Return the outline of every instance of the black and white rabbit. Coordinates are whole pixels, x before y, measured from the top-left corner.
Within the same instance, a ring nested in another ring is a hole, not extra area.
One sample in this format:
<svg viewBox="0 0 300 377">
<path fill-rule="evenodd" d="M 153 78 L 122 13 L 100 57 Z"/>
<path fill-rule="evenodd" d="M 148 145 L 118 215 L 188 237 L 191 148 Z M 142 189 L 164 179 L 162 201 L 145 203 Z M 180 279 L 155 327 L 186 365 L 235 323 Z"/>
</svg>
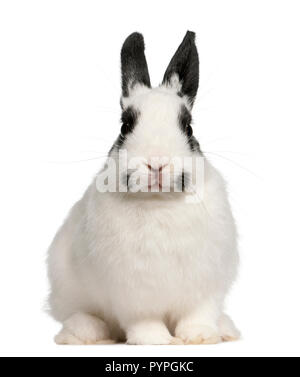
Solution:
<svg viewBox="0 0 300 377">
<path fill-rule="evenodd" d="M 239 333 L 230 319 L 223 311 L 224 299 L 237 274 L 238 260 L 235 225 L 230 208 L 223 179 L 202 154 L 199 144 L 193 135 L 191 124 L 191 111 L 197 93 L 199 77 L 199 63 L 194 33 L 188 31 L 166 70 L 161 86 L 152 89 L 144 52 L 144 40 L 141 34 L 133 33 L 125 40 L 121 53 L 122 85 L 122 124 L 121 133 L 109 153 L 109 158 L 117 162 L 118 172 L 110 173 L 116 181 L 123 184 L 115 192 L 101 190 L 98 178 L 109 170 L 104 168 L 91 184 L 81 200 L 75 204 L 65 222 L 58 232 L 49 249 L 48 265 L 51 288 L 49 299 L 49 311 L 54 318 L 62 323 L 63 327 L 55 339 L 58 344 L 90 344 L 126 340 L 128 344 L 206 344 L 238 339 Z M 188 188 L 195 173 L 188 168 L 178 171 L 167 162 L 176 157 L 203 158 L 203 176 L 201 200 L 188 200 L 200 194 Z M 153 192 L 140 192 L 132 182 L 132 173 L 142 181 L 139 187 L 156 188 Z M 164 192 L 162 182 L 165 174 L 170 175 L 170 192 Z M 132 171 L 122 159 L 125 150 L 127 161 L 134 158 L 138 163 Z M 162 157 L 168 157 L 164 164 L 160 163 Z M 177 184 L 183 189 L 176 191 Z"/>
</svg>

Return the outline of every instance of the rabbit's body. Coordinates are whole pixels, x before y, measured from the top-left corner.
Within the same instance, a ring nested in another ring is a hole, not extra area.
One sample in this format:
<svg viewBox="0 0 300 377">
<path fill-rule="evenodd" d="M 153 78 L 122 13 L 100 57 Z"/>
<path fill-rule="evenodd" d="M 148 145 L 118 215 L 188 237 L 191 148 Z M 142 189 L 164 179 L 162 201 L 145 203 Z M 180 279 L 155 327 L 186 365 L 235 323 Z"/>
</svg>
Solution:
<svg viewBox="0 0 300 377">
<path fill-rule="evenodd" d="M 131 198 L 124 200 L 123 194 L 108 193 L 102 196 L 95 190 L 96 184 L 91 185 L 85 195 L 73 208 L 68 218 L 56 237 L 50 250 L 49 264 L 51 273 L 52 291 L 50 299 L 51 311 L 56 319 L 63 322 L 75 313 L 82 312 L 92 314 L 102 319 L 109 325 L 113 338 L 123 336 L 119 329 L 126 330 L 131 323 L 136 323 L 142 319 L 154 318 L 165 322 L 173 331 L 180 320 L 193 311 L 211 304 L 214 322 L 221 316 L 224 297 L 236 275 L 238 260 L 235 241 L 236 237 L 235 227 L 228 204 L 223 181 L 216 170 L 206 162 L 206 177 L 204 199 L 198 204 L 187 203 L 183 200 L 167 200 L 161 201 L 154 198 Z"/>
<path fill-rule="evenodd" d="M 56 236 L 49 250 L 49 276 L 51 284 L 51 292 L 49 300 L 50 311 L 53 317 L 65 325 L 56 339 L 57 343 L 95 343 L 109 338 L 115 340 L 125 339 L 132 344 L 167 344 L 176 343 L 178 338 L 185 342 L 198 343 L 212 343 L 224 339 L 236 338 L 238 334 L 229 318 L 223 314 L 223 302 L 226 294 L 237 273 L 238 257 L 236 245 L 236 233 L 223 179 L 207 160 L 204 158 L 204 187 L 201 200 L 186 200 L 188 195 L 190 199 L 199 194 L 187 193 L 101 193 L 97 189 L 96 179 L 79 202 L 75 204 L 66 221 Z M 131 103 L 144 115 L 149 104 L 147 89 L 142 100 L 131 99 Z M 182 135 L 179 131 L 169 144 L 181 155 L 189 149 L 179 151 Z M 163 113 L 163 121 L 156 120 L 157 124 L 167 123 Z M 175 101 L 184 101 L 172 92 Z M 112 155 L 117 155 L 118 147 L 112 149 Z M 168 95 L 163 108 L 168 110 Z M 126 148 L 130 155 L 130 137 Z M 166 146 L 164 150 L 171 154 L 173 150 Z M 148 142 L 141 150 L 145 155 Z M 142 123 L 139 130 L 144 135 Z M 158 101 L 163 104 L 165 96 Z M 155 91 L 151 96 L 157 98 Z M 186 142 L 181 147 L 186 148 Z"/>
</svg>

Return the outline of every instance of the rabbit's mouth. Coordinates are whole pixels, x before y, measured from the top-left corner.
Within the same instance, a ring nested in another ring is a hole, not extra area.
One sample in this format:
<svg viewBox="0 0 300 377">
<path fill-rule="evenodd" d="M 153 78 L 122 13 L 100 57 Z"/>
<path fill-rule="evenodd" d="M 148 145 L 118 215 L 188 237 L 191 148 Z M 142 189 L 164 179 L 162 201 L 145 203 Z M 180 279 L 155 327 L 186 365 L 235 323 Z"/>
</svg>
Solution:
<svg viewBox="0 0 300 377">
<path fill-rule="evenodd" d="M 153 190 L 157 190 L 162 191 L 163 187 L 163 174 L 162 170 L 164 167 L 165 166 L 160 166 L 160 167 L 156 169 L 152 166 L 148 164 L 147 163 L 148 170 L 149 168 L 148 177 L 148 190 L 152 191 Z"/>
<path fill-rule="evenodd" d="M 148 185 L 148 191 L 151 192 L 158 192 L 156 191 L 162 192 L 163 190 L 163 185 L 160 183 L 154 183 L 156 184 L 151 185 L 153 184 Z"/>
<path fill-rule="evenodd" d="M 156 193 L 166 193 L 185 192 L 191 182 L 191 173 L 183 170 L 175 172 L 171 170 L 168 170 L 167 166 L 160 167 L 157 169 L 148 166 L 148 172 L 142 172 L 137 169 L 133 169 L 130 171 L 124 174 L 124 182 L 126 186 L 127 191 L 133 193 L 141 192 Z"/>
</svg>

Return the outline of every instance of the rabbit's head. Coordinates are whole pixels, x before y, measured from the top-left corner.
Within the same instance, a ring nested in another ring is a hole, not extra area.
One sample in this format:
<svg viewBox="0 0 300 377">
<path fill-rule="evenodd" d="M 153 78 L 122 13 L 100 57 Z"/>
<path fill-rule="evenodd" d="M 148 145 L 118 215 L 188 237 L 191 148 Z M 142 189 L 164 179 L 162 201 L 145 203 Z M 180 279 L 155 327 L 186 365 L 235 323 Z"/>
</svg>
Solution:
<svg viewBox="0 0 300 377">
<path fill-rule="evenodd" d="M 127 163 L 121 164 L 123 171 L 120 175 L 130 191 L 137 191 L 132 188 L 139 178 L 139 188 L 154 191 L 170 191 L 186 187 L 192 176 L 191 168 L 178 168 L 174 162 L 187 158 L 191 158 L 201 155 L 199 144 L 193 135 L 191 110 L 197 93 L 199 78 L 199 62 L 197 50 L 195 43 L 195 33 L 188 31 L 179 47 L 170 62 L 167 68 L 161 85 L 152 89 L 144 51 L 145 47 L 143 36 L 138 33 L 131 34 L 125 41 L 121 51 L 122 95 L 121 99 L 122 115 L 121 119 L 122 123 L 120 135 L 110 151 L 110 156 L 122 158 L 120 151 L 126 152 Z M 164 180 L 164 176 L 168 176 L 168 180 Z"/>
</svg>

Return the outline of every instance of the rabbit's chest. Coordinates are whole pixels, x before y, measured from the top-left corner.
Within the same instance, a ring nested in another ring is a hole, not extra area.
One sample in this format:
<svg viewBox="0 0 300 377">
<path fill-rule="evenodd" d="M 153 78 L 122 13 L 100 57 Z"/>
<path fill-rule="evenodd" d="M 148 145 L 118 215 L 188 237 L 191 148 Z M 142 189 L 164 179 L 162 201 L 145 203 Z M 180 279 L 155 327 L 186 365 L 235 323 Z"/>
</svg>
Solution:
<svg viewBox="0 0 300 377">
<path fill-rule="evenodd" d="M 204 245 L 209 241 L 208 222 L 206 215 L 200 208 L 194 207 L 188 208 L 179 205 L 165 210 L 161 209 L 147 213 L 140 214 L 138 211 L 130 216 L 122 216 L 121 212 L 116 220 L 111 220 L 111 239 L 117 248 L 115 251 L 121 259 L 125 262 L 127 259 L 132 262 L 137 261 L 152 261 L 159 260 L 162 264 L 164 260 L 168 263 L 178 260 L 181 264 L 183 258 L 188 259 L 194 255 L 199 255 L 199 251 L 203 249 Z"/>
<path fill-rule="evenodd" d="M 118 311 L 125 312 L 128 304 L 138 305 L 137 309 L 152 310 L 153 304 L 157 312 L 166 313 L 172 308 L 180 310 L 185 304 L 190 306 L 195 299 L 195 295 L 201 295 L 202 289 L 214 275 L 214 266 L 205 251 L 205 229 L 194 230 L 194 224 L 190 227 L 185 223 L 187 219 L 185 214 L 181 219 L 177 216 L 166 219 L 161 223 L 161 215 L 159 221 L 149 220 L 147 224 L 139 223 L 133 236 L 129 230 L 122 235 L 122 242 L 118 242 L 118 248 L 107 250 L 106 257 L 102 259 L 103 263 L 101 267 L 102 271 L 100 285 L 107 287 L 108 297 L 114 297 L 114 303 L 118 302 Z"/>
<path fill-rule="evenodd" d="M 119 286 L 117 291 L 126 295 L 125 291 L 132 291 L 141 290 L 145 295 L 146 292 L 163 297 L 167 299 L 172 291 L 177 291 L 191 289 L 194 284 L 202 281 L 206 272 L 212 270 L 211 260 L 205 251 L 209 242 L 208 238 L 207 220 L 199 209 L 184 210 L 178 207 L 146 216 L 140 216 L 124 217 L 120 216 L 110 224 L 111 232 L 105 241 L 101 241 L 100 260 L 102 275 L 109 281 L 107 285 L 113 287 Z"/>
<path fill-rule="evenodd" d="M 201 206 L 184 207 L 179 205 L 172 208 L 161 208 L 147 212 L 135 211 L 124 211 L 119 208 L 115 216 L 111 216 L 112 210 L 111 206 L 109 220 L 102 211 L 101 221 L 96 223 L 90 235 L 90 247 L 89 258 L 80 261 L 86 266 L 85 270 L 92 287 L 98 287 L 94 292 L 94 299 L 102 301 L 101 307 L 110 307 L 113 312 L 123 313 L 127 311 L 129 306 L 138 309 L 152 310 L 154 302 L 156 310 L 165 314 L 171 307 L 180 310 L 184 306 L 191 306 L 197 298 L 199 299 L 208 286 L 213 287 L 217 278 L 222 274 L 220 267 L 220 240 L 218 235 L 223 234 L 212 212 L 208 216 Z"/>
</svg>

